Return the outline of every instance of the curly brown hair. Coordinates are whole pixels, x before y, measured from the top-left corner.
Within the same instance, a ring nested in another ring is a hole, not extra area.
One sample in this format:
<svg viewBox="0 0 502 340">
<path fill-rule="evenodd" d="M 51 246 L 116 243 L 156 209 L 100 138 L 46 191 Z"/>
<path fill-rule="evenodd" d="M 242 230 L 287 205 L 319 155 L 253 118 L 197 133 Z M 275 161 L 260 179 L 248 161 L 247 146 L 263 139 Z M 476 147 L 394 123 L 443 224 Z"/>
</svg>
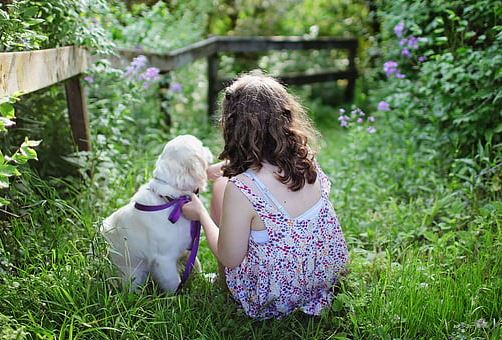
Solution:
<svg viewBox="0 0 502 340">
<path fill-rule="evenodd" d="M 299 191 L 306 183 L 313 184 L 316 180 L 317 175 L 314 159 L 315 153 L 311 146 L 316 144 L 317 133 L 304 109 L 295 98 L 287 91 L 285 87 L 272 77 L 254 73 L 241 76 L 226 89 L 222 105 L 221 123 L 225 145 L 219 159 L 228 161 L 222 168 L 224 176 L 229 177 L 235 176 L 250 168 L 256 170 L 261 169 L 263 161 L 267 162 L 278 167 L 276 175 L 277 179 L 294 191 Z"/>
</svg>

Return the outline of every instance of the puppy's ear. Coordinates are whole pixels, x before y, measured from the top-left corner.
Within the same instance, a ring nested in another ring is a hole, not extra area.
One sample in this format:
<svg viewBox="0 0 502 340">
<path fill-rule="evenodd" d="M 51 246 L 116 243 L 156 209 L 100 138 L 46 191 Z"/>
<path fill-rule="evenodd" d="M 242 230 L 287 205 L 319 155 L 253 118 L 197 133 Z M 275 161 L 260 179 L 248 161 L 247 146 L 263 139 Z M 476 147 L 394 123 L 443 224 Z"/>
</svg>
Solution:
<svg viewBox="0 0 502 340">
<path fill-rule="evenodd" d="M 195 190 L 197 187 L 201 191 L 205 191 L 207 184 L 207 172 L 206 172 L 208 164 L 207 155 L 198 154 L 185 161 L 186 176 L 189 177 L 192 182 Z"/>
</svg>

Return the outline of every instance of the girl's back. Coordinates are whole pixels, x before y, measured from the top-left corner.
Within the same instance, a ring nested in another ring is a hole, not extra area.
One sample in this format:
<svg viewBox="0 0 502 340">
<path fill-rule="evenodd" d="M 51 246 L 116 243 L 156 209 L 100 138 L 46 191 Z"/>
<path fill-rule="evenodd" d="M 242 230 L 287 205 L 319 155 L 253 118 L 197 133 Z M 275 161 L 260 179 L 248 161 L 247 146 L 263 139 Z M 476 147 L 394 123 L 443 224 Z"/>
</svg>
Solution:
<svg viewBox="0 0 502 340">
<path fill-rule="evenodd" d="M 333 296 L 332 289 L 347 261 L 347 250 L 341 229 L 329 198 L 329 181 L 320 168 L 317 166 L 318 180 L 314 183 L 294 192 L 288 191 L 287 186 L 279 182 L 273 175 L 272 167 L 266 165 L 257 174 L 250 169 L 241 175 L 231 178 L 229 185 L 235 185 L 238 189 L 249 201 L 250 207 L 256 215 L 252 220 L 247 255 L 238 267 L 226 270 L 227 286 L 248 315 L 260 319 L 283 316 L 298 308 L 309 314 L 318 315 L 322 309 L 330 304 Z"/>
</svg>

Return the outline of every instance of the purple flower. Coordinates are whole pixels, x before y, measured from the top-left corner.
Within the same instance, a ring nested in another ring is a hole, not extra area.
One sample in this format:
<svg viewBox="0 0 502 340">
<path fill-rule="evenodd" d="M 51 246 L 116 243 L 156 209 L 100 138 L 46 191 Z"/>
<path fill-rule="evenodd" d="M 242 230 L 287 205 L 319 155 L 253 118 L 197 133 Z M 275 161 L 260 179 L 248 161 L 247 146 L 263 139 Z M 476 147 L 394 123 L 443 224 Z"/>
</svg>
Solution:
<svg viewBox="0 0 502 340">
<path fill-rule="evenodd" d="M 397 37 L 401 37 L 405 28 L 404 22 L 400 21 L 394 28 L 394 33 L 395 33 Z"/>
<path fill-rule="evenodd" d="M 129 66 L 128 65 L 124 74 L 124 77 L 127 77 L 132 76 L 138 73 L 140 69 L 141 69 L 146 66 L 147 62 L 148 62 L 147 58 L 143 55 L 139 55 L 132 60 Z"/>
<path fill-rule="evenodd" d="M 368 133 L 372 134 L 376 132 L 376 128 L 372 127 L 374 126 L 369 126 L 367 130 Z"/>
<path fill-rule="evenodd" d="M 84 77 L 84 79 L 87 83 L 91 84 L 94 83 L 94 80 L 92 76 L 88 76 Z"/>
<path fill-rule="evenodd" d="M 343 115 L 339 117 L 338 120 L 341 121 L 346 121 L 350 120 L 350 117 L 346 115 Z"/>
<path fill-rule="evenodd" d="M 406 77 L 405 75 L 399 72 L 397 72 L 395 76 L 396 76 L 396 78 L 402 79 Z"/>
<path fill-rule="evenodd" d="M 341 115 L 345 113 L 345 109 L 341 108 L 339 110 L 339 114 Z"/>
<path fill-rule="evenodd" d="M 348 122 L 346 120 L 342 120 L 341 122 L 340 120 L 340 126 L 343 127 L 348 127 Z"/>
<path fill-rule="evenodd" d="M 363 118 L 359 117 L 357 120 L 357 123 L 362 123 L 364 121 Z"/>
<path fill-rule="evenodd" d="M 403 56 L 408 58 L 411 57 L 411 54 L 408 48 L 403 48 L 401 52 L 401 53 Z"/>
<path fill-rule="evenodd" d="M 407 43 L 408 47 L 412 48 L 413 49 L 417 49 L 418 47 L 418 38 L 413 36 L 410 36 L 408 39 Z"/>
<path fill-rule="evenodd" d="M 390 60 L 390 61 L 385 62 L 383 66 L 384 72 L 386 73 L 387 77 L 389 77 L 397 72 L 398 63 L 394 61 Z"/>
<path fill-rule="evenodd" d="M 131 66 L 132 66 L 140 68 L 145 66 L 148 61 L 148 60 L 144 55 L 140 55 L 132 59 Z"/>
<path fill-rule="evenodd" d="M 418 58 L 418 62 L 423 63 L 426 59 L 426 57 L 422 55 L 423 56 L 419 56 Z"/>
<path fill-rule="evenodd" d="M 180 83 L 176 82 L 174 82 L 170 84 L 170 88 L 168 89 L 174 93 L 178 93 L 182 91 L 182 87 Z"/>
<path fill-rule="evenodd" d="M 373 116 L 369 116 L 368 119 L 369 122 L 374 122 L 375 120 L 375 118 Z"/>
<path fill-rule="evenodd" d="M 378 104 L 377 109 L 380 111 L 390 111 L 390 107 L 389 103 L 388 103 L 384 101 L 380 101 Z M 372 117 L 368 117 L 368 121 L 370 118 L 374 118 Z"/>
<path fill-rule="evenodd" d="M 405 38 L 404 38 L 400 40 L 399 45 L 402 46 L 406 45 L 408 40 Z"/>
<path fill-rule="evenodd" d="M 149 67 L 140 75 L 140 79 L 150 82 L 155 81 L 160 79 L 159 72 L 160 74 L 160 70 L 158 68 L 154 67 Z"/>
</svg>

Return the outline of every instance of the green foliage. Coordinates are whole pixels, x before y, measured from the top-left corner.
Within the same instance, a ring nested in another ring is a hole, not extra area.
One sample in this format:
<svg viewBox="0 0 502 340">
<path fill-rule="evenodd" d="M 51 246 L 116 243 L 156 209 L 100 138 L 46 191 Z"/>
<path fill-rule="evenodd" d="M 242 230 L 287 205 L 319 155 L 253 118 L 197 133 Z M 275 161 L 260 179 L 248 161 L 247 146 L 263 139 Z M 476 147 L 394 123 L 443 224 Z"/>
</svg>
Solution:
<svg viewBox="0 0 502 340">
<path fill-rule="evenodd" d="M 26 136 L 24 141 L 18 149 L 9 156 L 4 154 L 0 150 L 0 189 L 8 189 L 10 185 L 9 178 L 15 176 L 20 176 L 19 166 L 25 164 L 30 160 L 37 159 L 37 153 L 33 148 L 39 145 L 40 141 L 29 140 Z M 5 134 L 7 131 L 6 127 L 14 126 L 15 114 L 14 104 L 18 98 L 14 97 L 4 97 L 0 99 L 0 133 Z M 9 200 L 2 195 L 0 198 L 0 207 L 9 204 Z"/>
<path fill-rule="evenodd" d="M 427 130 L 428 125 L 438 131 L 438 145 L 447 154 L 451 156 L 471 156 L 475 154 L 479 143 L 494 145 L 502 142 L 502 112 L 500 108 L 502 104 L 502 56 L 499 52 L 502 48 L 502 28 L 501 24 L 502 7 L 490 1 L 480 0 L 468 1 L 417 1 L 413 2 L 403 1 L 387 2 L 380 12 L 385 27 L 386 49 L 386 59 L 398 60 L 401 70 L 407 75 L 406 80 L 393 79 L 386 85 L 388 98 L 396 109 L 394 113 L 405 119 L 409 119 Z M 401 22 L 405 27 L 403 39 L 411 36 L 420 37 L 423 41 L 416 50 L 409 48 L 413 53 L 410 57 L 403 56 L 398 37 L 393 34 L 393 27 Z M 426 56 L 426 61 L 422 63 L 417 61 L 420 55 Z"/>
<path fill-rule="evenodd" d="M 113 14 L 107 17 L 107 28 L 112 34 L 114 40 L 120 45 L 124 47 L 140 49 L 162 53 L 168 52 L 199 40 L 205 35 L 206 21 L 206 13 L 211 5 L 211 1 L 205 0 L 203 1 L 184 1 L 179 3 L 176 8 L 170 8 L 168 4 L 162 1 L 158 2 L 150 8 L 144 5 L 136 5 L 132 12 L 127 11 L 124 4 L 120 1 L 116 1 L 113 10 Z"/>
<path fill-rule="evenodd" d="M 375 113 L 377 132 L 371 135 L 361 128 L 343 130 L 337 127 L 337 110 L 322 105 L 322 100 L 308 101 L 308 96 L 333 95 L 328 87 L 294 89 L 317 122 L 323 136 L 319 161 L 333 182 L 331 196 L 351 251 L 350 275 L 344 279 L 331 308 L 315 319 L 295 313 L 283 319 L 256 323 L 243 315 L 227 294 L 214 287 L 199 274 L 184 294 L 170 297 L 149 283 L 136 295 L 117 288 L 114 270 L 107 258 L 106 245 L 97 232 L 103 218 L 128 201 L 138 186 L 150 178 L 155 159 L 165 142 L 177 134 L 190 133 L 199 137 L 217 154 L 222 145 L 218 131 L 205 124 L 205 62 L 198 62 L 161 77 L 161 82 L 171 84 L 159 100 L 157 83 L 145 88 L 142 80 L 99 60 L 90 70 L 86 80 L 94 150 L 88 153 L 77 153 L 71 144 L 62 89 L 58 86 L 23 97 L 23 101 L 3 100 L 0 105 L 5 155 L 0 166 L 0 180 L 20 174 L 10 185 L 11 204 L 0 220 L 0 337 L 21 338 L 198 338 L 202 339 L 241 338 L 371 339 L 376 338 L 500 338 L 502 321 L 500 311 L 502 252 L 501 158 L 497 111 L 500 59 L 494 48 L 500 46 L 497 8 L 486 1 L 447 1 L 388 1 L 382 9 L 385 59 L 397 59 L 407 79 L 390 79 L 373 92 L 368 107 L 385 98 L 391 105 L 391 111 Z M 159 3 L 151 7 L 135 5 L 130 13 L 118 0 L 95 15 L 120 45 L 164 52 L 204 38 L 208 26 L 211 33 L 295 34 L 302 35 L 345 34 L 364 35 L 370 31 L 365 1 L 294 1 L 283 2 L 257 1 L 191 1 Z M 344 55 L 333 53 L 306 54 L 277 52 L 261 58 L 256 64 L 277 73 L 298 71 L 311 72 L 333 66 L 343 68 Z M 23 48 L 17 43 L 25 34 L 31 47 L 55 46 L 74 37 L 65 24 L 41 30 L 42 21 L 17 31 L 9 25 L 10 50 Z M 410 59 L 403 57 L 391 29 L 402 20 L 406 25 L 405 36 L 416 35 L 426 38 Z M 24 171 L 28 164 L 18 165 L 33 156 L 30 140 L 18 150 L 26 134 L 45 140 L 38 148 L 37 170 Z M 203 240 L 199 255 L 205 272 L 216 272 L 215 261 Z M 247 65 L 225 56 L 221 66 L 230 77 Z M 20 0 L 9 7 L 9 24 L 14 25 L 28 2 Z M 62 169 L 68 160 L 78 165 L 83 178 L 65 177 Z M 57 18 L 76 23 L 71 3 Z M 172 114 L 173 126 L 165 126 L 160 106 Z M 27 17 L 48 19 L 40 11 Z M 9 129 L 16 111 L 16 130 Z M 54 0 L 49 2 L 55 9 L 64 10 Z M 427 61 L 418 64 L 419 55 L 427 55 Z M 85 10 L 78 19 L 93 17 Z M 43 36 L 59 37 L 51 44 Z M 341 58 L 341 64 L 332 65 L 332 58 Z M 203 193 L 202 198 L 207 206 L 210 195 Z M 375 41 L 369 36 L 363 44 Z"/>
<path fill-rule="evenodd" d="M 24 0 L 18 0 L 8 5 L 0 4 L 0 52 L 7 51 L 18 51 L 33 50 L 71 45 L 81 45 L 94 48 L 100 53 L 110 53 L 113 46 L 108 39 L 107 34 L 100 25 L 96 18 L 97 14 L 107 10 L 108 6 L 106 0 L 46 0 L 42 1 Z"/>
</svg>

